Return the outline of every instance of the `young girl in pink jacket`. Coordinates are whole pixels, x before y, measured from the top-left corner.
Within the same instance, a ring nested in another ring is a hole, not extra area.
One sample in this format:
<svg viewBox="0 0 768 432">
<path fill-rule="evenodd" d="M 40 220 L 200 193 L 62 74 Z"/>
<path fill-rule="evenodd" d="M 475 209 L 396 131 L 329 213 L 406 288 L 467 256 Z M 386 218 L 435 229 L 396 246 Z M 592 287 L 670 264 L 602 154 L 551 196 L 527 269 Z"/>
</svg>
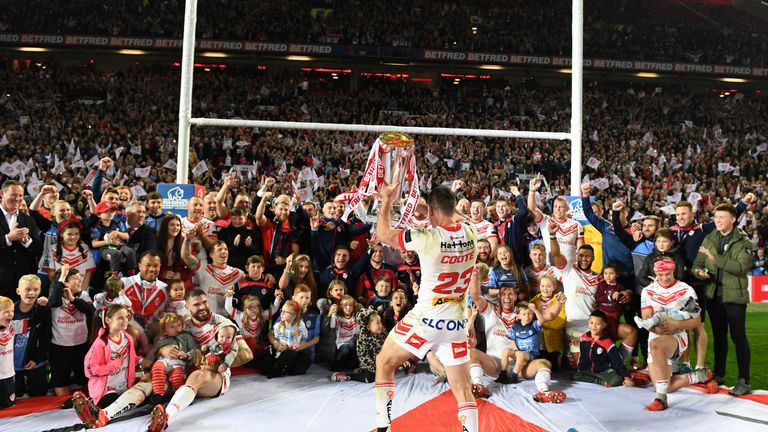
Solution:
<svg viewBox="0 0 768 432">
<path fill-rule="evenodd" d="M 130 319 L 130 314 L 125 306 L 118 304 L 112 304 L 101 313 L 101 324 L 96 337 L 85 358 L 85 375 L 89 378 L 88 387 L 90 398 L 101 408 L 105 408 L 117 399 L 120 394 L 124 392 L 136 382 L 135 370 L 138 359 L 135 352 L 133 338 L 126 332 Z"/>
</svg>

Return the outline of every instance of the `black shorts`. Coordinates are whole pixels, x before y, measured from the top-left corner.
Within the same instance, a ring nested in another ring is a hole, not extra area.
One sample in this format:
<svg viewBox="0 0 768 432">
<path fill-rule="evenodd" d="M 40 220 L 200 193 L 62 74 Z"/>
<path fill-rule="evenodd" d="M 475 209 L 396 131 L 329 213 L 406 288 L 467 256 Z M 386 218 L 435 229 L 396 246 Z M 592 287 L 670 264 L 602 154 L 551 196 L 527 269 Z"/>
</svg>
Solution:
<svg viewBox="0 0 768 432">
<path fill-rule="evenodd" d="M 90 345 L 85 344 L 74 346 L 61 346 L 53 344 L 50 345 L 50 354 L 51 386 L 55 388 L 68 386 L 72 384 L 83 384 L 87 383 L 84 373 L 84 359 Z"/>
<path fill-rule="evenodd" d="M 15 379 L 13 376 L 8 378 L 0 380 L 0 408 L 7 408 L 15 405 L 16 394 L 15 393 Z"/>
</svg>

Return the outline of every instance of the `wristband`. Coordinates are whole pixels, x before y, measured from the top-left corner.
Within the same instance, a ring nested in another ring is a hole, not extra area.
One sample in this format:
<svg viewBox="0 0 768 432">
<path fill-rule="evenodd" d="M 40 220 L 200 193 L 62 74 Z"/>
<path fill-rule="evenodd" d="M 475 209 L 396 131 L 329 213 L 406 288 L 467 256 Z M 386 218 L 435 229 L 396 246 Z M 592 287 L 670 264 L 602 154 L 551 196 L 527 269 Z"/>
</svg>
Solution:
<svg viewBox="0 0 768 432">
<path fill-rule="evenodd" d="M 556 238 L 556 235 L 554 235 L 550 234 L 549 238 L 552 240 L 556 240 L 557 236 Z"/>
</svg>

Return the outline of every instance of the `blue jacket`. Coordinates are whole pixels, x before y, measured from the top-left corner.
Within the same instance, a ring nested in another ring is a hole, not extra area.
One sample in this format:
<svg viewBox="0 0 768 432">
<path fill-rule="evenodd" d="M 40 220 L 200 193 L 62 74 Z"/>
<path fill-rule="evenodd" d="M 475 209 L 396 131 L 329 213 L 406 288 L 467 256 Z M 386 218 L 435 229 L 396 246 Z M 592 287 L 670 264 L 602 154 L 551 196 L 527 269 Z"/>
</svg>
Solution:
<svg viewBox="0 0 768 432">
<path fill-rule="evenodd" d="M 633 260 L 630 251 L 620 239 L 614 229 L 613 224 L 598 216 L 593 211 L 589 197 L 582 197 L 582 206 L 586 219 L 602 234 L 602 243 L 603 263 L 615 263 L 621 272 L 628 275 L 634 274 Z"/>
<path fill-rule="evenodd" d="M 529 264 L 529 251 L 523 247 L 523 235 L 526 231 L 527 227 L 527 220 L 529 212 L 524 195 L 517 195 L 515 199 L 518 210 L 518 215 L 513 215 L 497 226 L 497 230 L 502 244 L 504 244 L 511 248 L 516 262 L 521 268 Z"/>
</svg>

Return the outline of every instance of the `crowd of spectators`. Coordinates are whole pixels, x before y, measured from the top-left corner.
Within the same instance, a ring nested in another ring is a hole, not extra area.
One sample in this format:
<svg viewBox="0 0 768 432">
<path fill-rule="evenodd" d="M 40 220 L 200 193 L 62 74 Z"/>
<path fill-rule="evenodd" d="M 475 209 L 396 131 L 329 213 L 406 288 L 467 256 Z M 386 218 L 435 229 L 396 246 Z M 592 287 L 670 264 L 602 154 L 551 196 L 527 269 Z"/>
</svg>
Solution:
<svg viewBox="0 0 768 432">
<path fill-rule="evenodd" d="M 422 0 L 367 4 L 358 0 L 272 1 L 268 2 L 212 0 L 201 2 L 198 9 L 197 30 L 199 38 L 326 43 L 500 52 L 547 55 L 568 55 L 570 51 L 570 30 L 571 4 L 570 0 L 547 0 L 535 2 L 487 0 L 472 2 L 433 3 Z M 733 6 L 704 6 L 671 0 L 633 1 L 598 0 L 585 3 L 585 55 L 598 57 L 665 60 L 762 66 L 767 65 L 768 39 L 765 23 Z M 74 34 L 182 37 L 184 2 L 179 0 L 117 1 L 102 2 L 95 6 L 89 0 L 80 0 L 52 5 L 40 0 L 13 2 L 0 15 L 0 31 Z"/>
<path fill-rule="evenodd" d="M 763 95 L 736 93 L 723 98 L 717 93 L 686 94 L 670 88 L 595 83 L 585 89 L 584 127 L 585 165 L 590 157 L 601 163 L 595 168 L 583 167 L 592 180 L 606 178 L 609 184 L 597 197 L 629 196 L 631 206 L 641 214 L 667 216 L 663 211 L 677 192 L 685 200 L 693 189 L 702 195 L 702 215 L 721 199 L 754 190 L 760 197 L 753 221 L 763 218 L 766 153 L 760 150 L 768 134 L 762 119 L 767 105 Z M 73 169 L 72 142 L 84 161 L 108 155 L 116 160 L 117 184 L 138 185 L 150 192 L 158 182 L 173 183 L 176 170 L 164 167 L 167 159 L 175 159 L 178 99 L 171 91 L 179 80 L 177 70 L 139 67 L 115 73 L 61 69 L 29 70 L 18 73 L 4 72 L 1 78 L 14 90 L 3 100 L 3 135 L 7 141 L 5 162 L 34 160 L 40 181 L 58 180 L 77 209 L 88 208 L 79 193 L 92 166 Z M 213 117 L 301 121 L 555 131 L 569 129 L 569 91 L 565 88 L 526 89 L 497 79 L 431 90 L 392 80 L 362 81 L 356 92 L 289 71 L 230 71 L 196 74 L 194 115 Z M 313 165 L 319 175 L 325 175 L 325 186 L 314 192 L 320 202 L 357 185 L 374 134 L 245 129 L 192 128 L 190 168 L 205 160 L 208 170 L 193 180 L 213 191 L 233 165 L 257 165 L 252 174 L 278 176 L 280 192 L 291 192 L 291 182 L 307 164 Z M 552 196 L 567 192 L 570 172 L 568 142 L 426 136 L 418 137 L 418 169 L 423 177 L 439 185 L 459 177 L 465 181 L 467 198 L 473 199 L 508 191 L 521 174 L 540 172 L 547 178 Z M 748 223 L 748 234 L 761 244 L 767 234 L 760 223 Z M 149 176 L 138 176 L 134 168 L 151 167 Z M 61 160 L 65 171 L 54 174 L 54 160 Z M 534 168 L 531 156 L 538 151 L 544 157 Z M 429 163 L 428 153 L 440 159 L 436 164 Z M 130 150 L 140 145 L 142 154 Z"/>
<path fill-rule="evenodd" d="M 0 82 L 8 83 L 0 98 L 0 132 L 3 216 L 8 227 L 0 272 L 2 295 L 19 300 L 20 315 L 45 307 L 54 318 L 52 344 L 67 355 L 50 359 L 56 395 L 70 394 L 70 384 L 89 384 L 90 399 L 76 392 L 70 402 L 88 427 L 100 427 L 146 394 L 166 392 L 166 371 L 175 394 L 167 408 L 158 403 L 152 416 L 157 431 L 197 396 L 217 396 L 227 390 L 230 367 L 250 362 L 271 378 L 305 372 L 317 353 L 332 369 L 350 372 L 330 375 L 332 380 L 372 380 L 373 358 L 384 333 L 375 313 L 392 323 L 402 318 L 419 292 L 419 257 L 382 246 L 363 221 L 341 222 L 342 208 L 330 200 L 358 186 L 374 134 L 233 128 L 193 128 L 191 139 L 191 180 L 213 193 L 189 200 L 187 218 L 164 214 L 157 183 L 174 183 L 175 177 L 179 70 L 168 66 L 135 66 L 108 73 L 88 64 L 76 69 L 47 65 L 0 72 Z M 632 297 L 634 253 L 655 235 L 631 224 L 639 220 L 699 236 L 686 241 L 695 258 L 698 245 L 732 231 L 707 223 L 712 215 L 738 215 L 738 250 L 741 261 L 755 250 L 754 270 L 763 272 L 768 211 L 766 98 L 760 92 L 711 92 L 696 88 L 618 83 L 590 83 L 584 90 L 584 204 L 595 189 L 596 210 L 630 208 L 617 231 L 585 209 L 604 237 L 603 252 L 622 252 L 621 274 Z M 514 84 L 501 78 L 427 87 L 396 79 L 359 78 L 354 90 L 350 79 L 335 80 L 301 71 L 233 68 L 196 73 L 193 116 L 326 122 L 553 131 L 569 129 L 569 88 Z M 513 313 L 512 288 L 518 299 L 536 293 L 538 286 L 524 284 L 523 267 L 536 272 L 535 252 L 543 261 L 547 231 L 550 235 L 550 262 L 562 270 L 583 241 L 578 223 L 568 219 L 558 195 L 569 195 L 569 142 L 441 136 L 417 136 L 417 166 L 424 191 L 449 184 L 466 203 L 457 205 L 463 212 L 477 212 L 481 202 L 499 204 L 472 217 L 474 223 L 487 228 L 484 257 L 499 285 L 485 291 L 505 315 Z M 749 393 L 749 351 L 745 331 L 745 293 L 716 279 L 711 288 L 727 292 L 717 300 L 716 343 L 715 382 L 700 358 L 685 383 L 725 383 L 724 320 L 738 329 L 739 382 L 735 394 Z M 119 366 L 128 371 L 115 387 L 103 386 L 114 373 L 99 353 L 125 335 L 129 352 L 149 356 L 141 362 L 130 353 Z M 185 327 L 207 354 L 190 351 L 203 368 L 188 375 L 172 371 L 194 357 L 180 351 L 179 324 L 165 312 L 190 315 Z M 15 366 L 16 376 L 36 390 L 15 389 L 43 395 L 48 389 L 41 360 Z M 549 367 L 559 364 L 558 356 L 533 363 L 540 402 L 565 397 L 549 391 Z M 612 334 L 622 339 L 622 356 L 639 369 L 637 334 L 629 319 Z M 557 274 L 569 299 L 576 288 L 568 280 L 568 271 L 589 272 L 590 289 L 603 277 L 591 271 L 592 260 Z M 694 262 L 701 280 L 718 270 L 702 250 Z M 573 244 L 559 252 L 558 223 L 567 225 Z M 151 371 L 153 382 L 134 383 L 136 365 Z M 654 409 L 666 409 L 666 389 L 657 379 L 657 400 Z M 493 312 L 473 287 L 472 298 L 489 320 Z M 686 224 L 674 217 L 690 200 L 694 212 Z M 161 332 L 173 346 L 150 347 L 152 336 Z M 518 214 L 513 217 L 504 199 L 516 194 Z M 103 313 L 89 329 L 99 336 L 86 342 L 87 321 Z M 728 270 L 728 283 L 741 283 L 744 273 Z M 297 193 L 309 178 L 314 183 L 302 201 Z M 9 300 L 0 297 L 4 332 Z M 247 340 L 235 349 L 235 324 Z M 624 386 L 638 379 L 622 368 Z M 76 260 L 84 276 L 72 271 L 68 260 Z M 359 303 L 375 307 L 356 317 Z M 657 271 L 673 277 L 668 263 L 658 267 Z M 106 309 L 93 308 L 93 302 L 114 302 Z M 511 378 L 534 376 L 517 368 Z M 360 334 L 367 342 L 364 350 L 354 342 Z M 441 365 L 429 362 L 439 381 Z M 556 297 L 569 310 L 576 302 Z M 507 233 L 495 236 L 492 221 Z M 220 333 L 202 333 L 200 325 Z"/>
</svg>

